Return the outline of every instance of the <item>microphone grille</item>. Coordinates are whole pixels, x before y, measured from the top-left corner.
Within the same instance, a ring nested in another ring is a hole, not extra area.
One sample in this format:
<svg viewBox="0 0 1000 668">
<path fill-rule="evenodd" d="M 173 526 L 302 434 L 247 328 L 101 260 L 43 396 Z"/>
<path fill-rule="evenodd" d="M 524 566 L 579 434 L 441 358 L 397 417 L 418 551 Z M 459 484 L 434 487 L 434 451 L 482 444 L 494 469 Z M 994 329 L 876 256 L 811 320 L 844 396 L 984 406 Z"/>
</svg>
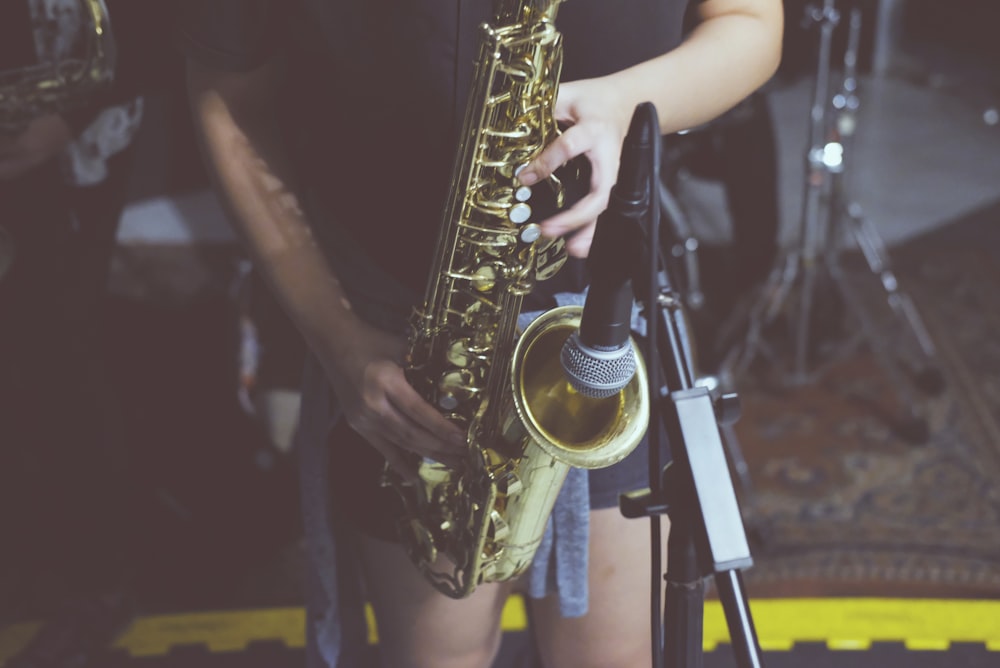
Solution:
<svg viewBox="0 0 1000 668">
<path fill-rule="evenodd" d="M 585 396 L 601 399 L 612 396 L 627 386 L 636 373 L 636 359 L 629 340 L 622 347 L 612 350 L 598 350 L 580 343 L 578 333 L 574 333 L 566 342 L 561 351 L 561 364 L 572 387 Z"/>
</svg>

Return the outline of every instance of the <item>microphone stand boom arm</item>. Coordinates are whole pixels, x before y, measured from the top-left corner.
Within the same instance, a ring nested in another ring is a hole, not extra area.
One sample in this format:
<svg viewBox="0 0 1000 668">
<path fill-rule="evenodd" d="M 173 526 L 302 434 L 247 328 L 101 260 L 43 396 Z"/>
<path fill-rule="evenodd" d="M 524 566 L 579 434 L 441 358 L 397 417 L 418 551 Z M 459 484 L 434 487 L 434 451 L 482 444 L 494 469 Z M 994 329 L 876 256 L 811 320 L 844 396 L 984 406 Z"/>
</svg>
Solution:
<svg viewBox="0 0 1000 668">
<path fill-rule="evenodd" d="M 671 284 L 659 251 L 659 208 L 653 200 L 658 192 L 660 151 L 658 141 L 651 155 L 649 202 L 644 215 L 636 217 L 638 245 L 632 286 L 646 316 L 647 332 L 644 342 L 651 397 L 651 423 L 649 431 L 650 488 L 621 495 L 620 510 L 628 518 L 651 517 L 653 655 L 656 668 L 702 668 L 705 578 L 713 575 L 722 602 L 738 668 L 755 668 L 764 665 L 740 571 L 753 565 L 719 430 L 719 419 L 733 419 L 739 408 L 735 394 L 714 401 L 707 388 L 696 386 L 683 308 Z M 660 627 L 661 560 L 659 515 L 669 515 L 668 566 Z M 656 110 L 650 102 L 638 105 L 634 114 L 660 134 Z M 673 461 L 660 470 L 660 426 L 668 439 Z"/>
</svg>

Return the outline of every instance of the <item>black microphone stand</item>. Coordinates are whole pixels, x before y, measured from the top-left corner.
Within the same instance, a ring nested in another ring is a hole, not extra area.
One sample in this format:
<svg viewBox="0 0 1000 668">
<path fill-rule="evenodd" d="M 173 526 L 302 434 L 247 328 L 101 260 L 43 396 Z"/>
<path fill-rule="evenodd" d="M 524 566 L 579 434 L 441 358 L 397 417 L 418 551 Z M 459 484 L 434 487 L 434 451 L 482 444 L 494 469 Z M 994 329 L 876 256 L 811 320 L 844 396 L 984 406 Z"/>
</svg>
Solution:
<svg viewBox="0 0 1000 668">
<path fill-rule="evenodd" d="M 631 217 L 635 228 L 628 231 L 635 245 L 636 273 L 632 284 L 637 301 L 643 306 L 647 325 L 644 347 L 651 398 L 651 425 L 648 431 L 650 487 L 621 496 L 620 511 L 628 518 L 651 517 L 652 594 L 651 605 L 654 668 L 701 668 L 703 664 L 703 615 L 706 577 L 713 576 L 724 611 L 738 668 L 762 667 L 761 653 L 740 571 L 753 564 L 720 435 L 719 422 L 733 420 L 739 412 L 736 395 L 727 395 L 714 399 L 707 388 L 696 386 L 688 330 L 681 300 L 673 290 L 659 247 L 660 207 L 657 202 L 661 142 L 655 142 L 650 173 L 649 202 L 642 213 Z M 660 515 L 670 517 L 667 573 L 662 574 Z M 653 104 L 644 102 L 635 109 L 659 136 L 659 121 Z M 660 469 L 661 425 L 669 440 L 672 462 Z M 666 582 L 661 623 L 661 577 Z"/>
</svg>

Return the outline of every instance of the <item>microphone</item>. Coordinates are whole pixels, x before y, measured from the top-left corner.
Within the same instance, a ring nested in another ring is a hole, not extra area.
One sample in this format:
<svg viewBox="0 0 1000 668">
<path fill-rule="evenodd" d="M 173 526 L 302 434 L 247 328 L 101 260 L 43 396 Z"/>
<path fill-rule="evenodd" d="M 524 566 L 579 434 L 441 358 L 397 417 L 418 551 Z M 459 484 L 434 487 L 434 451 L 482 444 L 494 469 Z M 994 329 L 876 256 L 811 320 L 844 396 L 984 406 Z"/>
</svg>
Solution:
<svg viewBox="0 0 1000 668">
<path fill-rule="evenodd" d="M 651 205 L 651 177 L 653 170 L 654 142 L 661 140 L 654 105 L 646 101 L 636 108 L 623 144 L 617 183 L 612 188 L 607 209 L 598 218 L 587 266 L 591 279 L 578 330 L 571 335 L 561 350 L 560 362 L 570 385 L 583 395 L 594 398 L 610 397 L 626 387 L 636 372 L 637 363 L 630 336 L 633 298 L 632 269 L 639 258 L 641 222 Z"/>
</svg>

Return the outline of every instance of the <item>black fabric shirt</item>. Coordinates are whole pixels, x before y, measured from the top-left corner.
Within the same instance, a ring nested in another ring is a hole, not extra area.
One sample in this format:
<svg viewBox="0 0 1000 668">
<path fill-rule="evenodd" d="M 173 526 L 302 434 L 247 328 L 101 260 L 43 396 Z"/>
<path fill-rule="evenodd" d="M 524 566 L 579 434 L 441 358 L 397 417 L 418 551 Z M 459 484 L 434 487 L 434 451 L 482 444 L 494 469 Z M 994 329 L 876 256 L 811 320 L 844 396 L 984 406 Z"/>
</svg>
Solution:
<svg viewBox="0 0 1000 668">
<path fill-rule="evenodd" d="M 287 58 L 286 125 L 296 151 L 300 182 L 323 197 L 325 217 L 340 222 L 373 262 L 421 295 L 437 237 L 476 52 L 479 26 L 491 18 L 491 3 L 484 0 L 411 0 L 373 3 L 330 0 L 186 0 L 180 23 L 181 49 L 205 66 L 238 72 L 252 69 L 275 57 Z M 559 7 L 556 24 L 564 39 L 563 82 L 607 74 L 670 50 L 680 42 L 687 0 L 568 0 Z"/>
</svg>

